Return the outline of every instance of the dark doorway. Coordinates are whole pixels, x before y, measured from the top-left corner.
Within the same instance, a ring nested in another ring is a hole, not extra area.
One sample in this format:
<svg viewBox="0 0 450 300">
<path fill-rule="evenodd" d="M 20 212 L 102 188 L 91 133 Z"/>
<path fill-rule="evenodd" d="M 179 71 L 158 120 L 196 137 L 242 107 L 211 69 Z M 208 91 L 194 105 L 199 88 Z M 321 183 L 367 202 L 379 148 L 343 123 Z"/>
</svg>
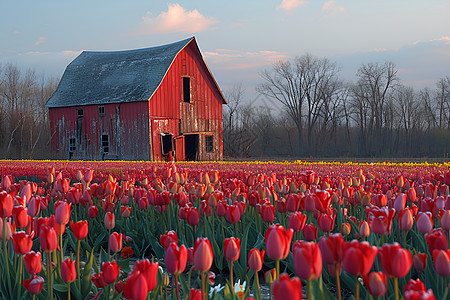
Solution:
<svg viewBox="0 0 450 300">
<path fill-rule="evenodd" d="M 199 139 L 199 135 L 197 134 L 192 134 L 190 135 L 185 135 L 185 157 L 186 161 L 197 161 L 198 159 Z"/>
</svg>

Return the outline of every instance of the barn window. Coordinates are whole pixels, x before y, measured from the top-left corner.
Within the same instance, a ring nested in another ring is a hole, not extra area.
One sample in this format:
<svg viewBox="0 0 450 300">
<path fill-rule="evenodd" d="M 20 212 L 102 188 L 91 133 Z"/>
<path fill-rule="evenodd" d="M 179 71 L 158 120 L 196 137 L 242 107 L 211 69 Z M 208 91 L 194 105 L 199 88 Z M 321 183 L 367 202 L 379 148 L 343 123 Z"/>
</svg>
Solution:
<svg viewBox="0 0 450 300">
<path fill-rule="evenodd" d="M 74 137 L 70 137 L 69 140 L 69 151 L 72 152 L 76 151 L 76 138 Z"/>
<path fill-rule="evenodd" d="M 109 153 L 109 135 L 107 133 L 103 133 L 105 134 L 102 134 L 101 141 L 102 143 L 103 153 Z"/>
<path fill-rule="evenodd" d="M 213 142 L 214 140 L 212 135 L 207 135 L 209 136 L 205 136 L 205 142 L 206 148 L 206 152 L 214 152 L 214 144 Z"/>
<path fill-rule="evenodd" d="M 183 101 L 186 103 L 190 103 L 191 101 L 191 90 L 190 81 L 190 77 L 183 77 Z"/>
<path fill-rule="evenodd" d="M 77 109 L 77 116 L 79 117 L 83 117 L 84 115 L 83 109 Z"/>
<path fill-rule="evenodd" d="M 98 106 L 98 110 L 99 116 L 104 116 L 105 114 L 105 107 L 103 105 L 99 105 L 101 106 Z"/>
</svg>

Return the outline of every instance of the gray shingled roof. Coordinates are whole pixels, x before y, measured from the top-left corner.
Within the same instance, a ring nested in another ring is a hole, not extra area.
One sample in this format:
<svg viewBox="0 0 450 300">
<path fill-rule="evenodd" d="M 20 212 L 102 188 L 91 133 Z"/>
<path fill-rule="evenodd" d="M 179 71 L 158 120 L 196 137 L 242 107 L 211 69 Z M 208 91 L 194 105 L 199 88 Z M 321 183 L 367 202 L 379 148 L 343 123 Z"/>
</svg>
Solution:
<svg viewBox="0 0 450 300">
<path fill-rule="evenodd" d="M 100 52 L 84 51 L 68 65 L 56 90 L 47 102 L 45 107 L 61 107 L 87 105 L 144 101 L 148 100 L 158 87 L 176 56 L 193 38 L 189 38 L 175 43 L 156 47 L 135 50 L 106 52 Z"/>
</svg>

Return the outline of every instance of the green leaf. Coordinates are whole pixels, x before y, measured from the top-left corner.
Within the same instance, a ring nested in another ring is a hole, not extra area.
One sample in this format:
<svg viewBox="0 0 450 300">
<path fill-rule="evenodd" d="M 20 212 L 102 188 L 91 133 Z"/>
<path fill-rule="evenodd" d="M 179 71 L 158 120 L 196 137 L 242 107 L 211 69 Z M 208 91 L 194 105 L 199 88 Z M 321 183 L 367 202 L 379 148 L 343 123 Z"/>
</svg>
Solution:
<svg viewBox="0 0 450 300">
<path fill-rule="evenodd" d="M 86 251 L 87 261 L 83 270 L 81 279 L 85 281 L 90 281 L 91 273 L 92 267 L 93 269 L 94 255 L 94 249 L 91 249 L 93 250 L 89 253 L 90 252 Z"/>
<path fill-rule="evenodd" d="M 107 235 L 106 231 L 103 231 L 100 235 L 99 234 L 95 240 L 93 247 L 96 248 L 101 245 L 104 241 Z M 75 247 L 74 249 L 76 249 Z"/>
<path fill-rule="evenodd" d="M 54 283 L 53 286 L 54 290 L 58 291 L 59 292 L 67 293 L 68 289 L 68 288 L 67 284 Z"/>
<path fill-rule="evenodd" d="M 116 260 L 117 265 L 121 267 L 119 268 L 123 271 L 128 272 L 130 271 L 130 267 L 129 260 L 127 259 L 125 260 Z"/>
</svg>

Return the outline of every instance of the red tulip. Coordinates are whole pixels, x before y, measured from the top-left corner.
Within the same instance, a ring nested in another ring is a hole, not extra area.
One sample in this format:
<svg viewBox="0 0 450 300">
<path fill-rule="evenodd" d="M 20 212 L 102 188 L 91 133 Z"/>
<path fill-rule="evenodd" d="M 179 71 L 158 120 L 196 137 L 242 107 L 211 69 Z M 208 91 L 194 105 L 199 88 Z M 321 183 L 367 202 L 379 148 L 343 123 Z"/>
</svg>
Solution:
<svg viewBox="0 0 450 300">
<path fill-rule="evenodd" d="M 68 283 L 73 282 L 76 278 L 77 277 L 75 265 L 75 261 L 73 261 L 69 258 L 68 258 L 64 260 L 61 265 L 61 278 L 62 278 L 64 282 Z"/>
<path fill-rule="evenodd" d="M 97 274 L 94 274 L 91 276 L 91 280 L 98 289 L 103 288 L 107 285 L 106 284 L 104 281 L 103 276 L 103 272 L 101 272 Z"/>
<path fill-rule="evenodd" d="M 334 234 L 330 234 L 328 237 L 322 236 L 319 241 L 319 245 L 321 252 L 324 263 L 331 265 L 338 264 L 340 269 L 340 265 L 343 259 L 343 254 L 344 240 L 339 232 Z"/>
<path fill-rule="evenodd" d="M 125 206 L 121 206 L 121 214 L 122 218 L 126 218 L 130 217 L 131 213 L 131 207 Z"/>
<path fill-rule="evenodd" d="M 198 289 L 191 288 L 189 295 L 189 300 L 201 300 L 203 299 L 202 295 L 202 291 Z"/>
<path fill-rule="evenodd" d="M 429 233 L 433 229 L 434 223 L 431 212 L 419 212 L 416 216 L 416 225 L 419 232 L 424 233 Z"/>
<path fill-rule="evenodd" d="M 64 225 L 68 223 L 70 218 L 71 208 L 72 203 L 70 203 L 59 201 L 55 203 L 55 219 L 56 223 L 61 224 L 65 224 Z"/>
<path fill-rule="evenodd" d="M 285 259 L 288 255 L 291 242 L 293 234 L 293 230 L 291 229 L 286 230 L 282 225 L 278 224 L 274 224 L 269 226 L 268 230 L 266 231 L 265 236 L 266 252 L 270 259 L 275 260 L 275 261 Z"/>
<path fill-rule="evenodd" d="M 297 277 L 290 279 L 288 274 L 282 273 L 280 276 L 279 280 L 274 280 L 272 288 L 272 293 L 275 300 L 284 300 L 288 299 L 293 300 L 302 300 L 302 285 L 300 279 Z"/>
<path fill-rule="evenodd" d="M 289 218 L 288 228 L 291 228 L 295 231 L 293 232 L 298 232 L 302 230 L 303 230 L 304 227 L 306 222 L 307 216 L 302 214 L 301 212 L 294 212 Z"/>
<path fill-rule="evenodd" d="M 428 257 L 426 253 L 418 253 L 413 256 L 413 264 L 416 270 L 420 271 L 424 271 L 426 269 L 427 263 L 427 257 Z"/>
<path fill-rule="evenodd" d="M 410 279 L 409 283 L 405 285 L 404 299 L 407 300 L 436 300 L 432 290 L 430 288 L 427 292 L 425 289 L 425 285 L 418 278 L 416 282 L 416 280 Z"/>
<path fill-rule="evenodd" d="M 312 223 L 310 224 L 306 224 L 303 229 L 303 235 L 306 241 L 314 241 L 317 239 L 318 235 L 318 228 L 313 225 L 315 224 Z"/>
<path fill-rule="evenodd" d="M 2 218 L 11 217 L 13 209 L 14 203 L 13 197 L 5 191 L 1 191 L 3 192 L 0 192 L 0 218 Z"/>
<path fill-rule="evenodd" d="M 58 236 L 64 234 L 66 226 L 65 224 L 61 224 L 57 223 L 54 215 L 50 215 L 48 222 L 48 225 L 54 228 L 56 233 Z"/>
<path fill-rule="evenodd" d="M 395 215 L 395 209 L 389 209 L 385 207 L 379 208 L 374 206 L 366 209 L 367 219 L 370 226 L 372 232 L 382 235 L 387 234 L 391 232 L 392 221 Z"/>
<path fill-rule="evenodd" d="M 197 226 L 199 223 L 199 213 L 197 209 L 198 208 L 192 207 L 188 210 L 187 215 L 187 219 L 186 219 L 189 225 L 193 226 Z"/>
<path fill-rule="evenodd" d="M 183 245 L 182 244 L 179 248 L 176 243 L 171 243 L 166 249 L 166 253 L 165 257 L 166 261 L 166 267 L 169 273 L 177 275 L 177 274 L 181 274 L 184 270 L 186 266 L 188 253 L 187 248 Z"/>
<path fill-rule="evenodd" d="M 365 276 L 363 277 L 364 283 L 370 294 L 371 295 L 377 297 L 383 296 L 386 293 L 387 289 L 387 275 L 382 272 L 372 272 Z"/>
<path fill-rule="evenodd" d="M 160 242 L 163 247 L 167 250 L 167 249 L 171 243 L 176 243 L 174 244 L 178 245 L 178 238 L 176 232 L 173 230 L 169 230 L 171 231 L 166 231 L 165 234 L 161 235 L 160 238 Z"/>
<path fill-rule="evenodd" d="M 260 206 L 260 215 L 264 222 L 271 223 L 275 220 L 275 207 L 272 205 L 271 205 L 270 201 L 266 202 L 265 201 L 264 204 Z"/>
<path fill-rule="evenodd" d="M 225 217 L 228 222 L 233 224 L 239 222 L 239 221 L 241 217 L 241 212 L 239 207 L 235 204 L 231 205 L 228 205 L 226 206 Z"/>
<path fill-rule="evenodd" d="M 212 213 L 212 208 L 205 199 L 201 201 L 200 210 L 200 214 L 203 216 L 210 216 Z"/>
<path fill-rule="evenodd" d="M 198 270 L 203 272 L 209 270 L 212 264 L 213 260 L 213 253 L 211 245 L 209 240 L 206 238 L 199 237 L 196 241 L 194 247 L 194 251 L 193 255 L 194 263 L 195 266 Z"/>
<path fill-rule="evenodd" d="M 41 198 L 39 197 L 33 196 L 35 197 L 31 197 L 31 199 L 28 204 L 27 214 L 32 217 L 34 218 L 35 217 L 39 214 L 40 210 L 41 202 Z"/>
<path fill-rule="evenodd" d="M 57 235 L 55 230 L 53 227 L 47 226 L 45 226 L 45 225 L 41 227 L 39 235 L 39 238 L 41 249 L 46 252 L 53 252 L 57 247 Z"/>
<path fill-rule="evenodd" d="M 433 253 L 434 249 L 443 250 L 447 250 L 448 248 L 447 237 L 446 239 L 445 235 L 441 229 L 435 229 L 430 232 L 431 233 L 425 234 L 425 238 L 428 244 L 430 253 Z"/>
<path fill-rule="evenodd" d="M 23 284 L 24 286 L 31 295 L 36 295 L 40 293 L 42 289 L 44 283 L 44 279 L 42 277 L 35 274 L 33 274 L 31 279 L 25 280 L 24 279 Z"/>
<path fill-rule="evenodd" d="M 321 213 L 317 219 L 319 228 L 324 232 L 331 232 L 333 229 L 335 222 L 336 214 L 331 210 L 327 212 L 329 213 Z"/>
<path fill-rule="evenodd" d="M 17 225 L 16 226 L 20 228 L 24 228 L 28 226 L 28 220 L 29 222 L 28 215 L 28 210 L 26 207 L 22 206 L 17 206 L 13 208 L 12 215 L 13 218 L 15 223 L 17 223 Z"/>
<path fill-rule="evenodd" d="M 95 218 L 98 214 L 98 207 L 96 206 L 90 206 L 88 209 L 88 217 L 92 219 L 93 218 Z"/>
<path fill-rule="evenodd" d="M 105 215 L 104 220 L 105 228 L 110 230 L 114 228 L 115 226 L 115 217 L 114 213 L 108 212 Z"/>
<path fill-rule="evenodd" d="M 77 240 L 82 240 L 87 237 L 88 231 L 88 224 L 87 220 L 82 220 L 84 221 L 79 221 L 75 223 L 72 221 L 71 220 L 70 226 L 73 232 L 74 236 Z"/>
<path fill-rule="evenodd" d="M 10 240 L 12 236 L 16 229 L 16 225 L 15 224 L 11 225 L 12 224 L 7 221 L 5 221 L 5 232 L 6 240 Z M 0 239 L 3 239 L 3 220 L 4 219 L 0 218 Z"/>
<path fill-rule="evenodd" d="M 441 276 L 450 276 L 450 250 L 442 250 L 434 249 L 432 253 L 433 257 L 435 271 Z"/>
<path fill-rule="evenodd" d="M 27 273 L 31 275 L 40 273 L 42 268 L 41 259 L 41 253 L 39 252 L 35 253 L 34 251 L 30 251 L 23 256 L 25 269 L 26 269 Z"/>
<path fill-rule="evenodd" d="M 115 261 L 111 261 L 113 262 L 104 262 L 102 265 L 102 270 L 103 276 L 102 276 L 104 281 L 107 285 L 115 282 L 119 274 L 120 268 Z"/>
<path fill-rule="evenodd" d="M 407 250 L 401 247 L 397 242 L 393 244 L 385 244 L 378 250 L 378 254 L 380 258 L 383 271 L 390 277 L 402 278 L 407 275 L 413 263 L 411 253 Z"/>
<path fill-rule="evenodd" d="M 377 248 L 371 245 L 367 242 L 362 242 L 360 243 L 356 240 L 352 240 L 354 241 L 344 243 L 343 258 L 343 266 L 346 272 L 352 275 L 367 275 L 372 267 L 374 261 L 377 254 Z"/>
<path fill-rule="evenodd" d="M 124 240 L 125 236 L 124 234 L 120 234 L 116 232 L 114 232 L 110 235 L 109 242 L 110 248 L 112 252 L 119 252 L 122 248 L 123 238 Z"/>
<path fill-rule="evenodd" d="M 400 230 L 407 231 L 409 231 L 412 227 L 414 223 L 412 211 L 411 209 L 407 207 L 408 208 L 404 208 L 399 211 L 398 222 Z"/>
<path fill-rule="evenodd" d="M 13 233 L 11 238 L 13 246 L 14 252 L 19 255 L 23 255 L 30 251 L 33 245 L 33 242 L 30 236 L 23 231 Z"/>
<path fill-rule="evenodd" d="M 370 226 L 367 221 L 364 221 L 364 220 L 360 223 L 359 228 L 359 233 L 361 237 L 368 237 L 370 235 L 371 231 Z"/>
<path fill-rule="evenodd" d="M 232 238 L 225 238 L 224 243 L 224 249 L 225 259 L 232 262 L 237 260 L 239 258 L 240 252 L 240 244 L 241 240 L 238 238 L 230 237 Z"/>
<path fill-rule="evenodd" d="M 138 271 L 143 274 L 145 279 L 146 279 L 147 283 L 148 290 L 151 291 L 156 288 L 157 281 L 158 263 L 151 263 L 149 260 L 145 259 L 137 262 L 134 267 L 133 271 Z"/>
<path fill-rule="evenodd" d="M 307 280 L 311 280 L 318 279 L 322 271 L 322 256 L 318 245 L 313 242 L 296 241 L 293 246 L 293 250 L 294 266 L 296 273 L 301 279 Z"/>
<path fill-rule="evenodd" d="M 248 256 L 248 260 L 249 268 L 254 271 L 260 271 L 262 268 L 263 264 L 263 260 L 265 252 L 264 250 L 260 251 L 256 248 L 252 248 L 254 249 L 251 249 Z"/>
</svg>

